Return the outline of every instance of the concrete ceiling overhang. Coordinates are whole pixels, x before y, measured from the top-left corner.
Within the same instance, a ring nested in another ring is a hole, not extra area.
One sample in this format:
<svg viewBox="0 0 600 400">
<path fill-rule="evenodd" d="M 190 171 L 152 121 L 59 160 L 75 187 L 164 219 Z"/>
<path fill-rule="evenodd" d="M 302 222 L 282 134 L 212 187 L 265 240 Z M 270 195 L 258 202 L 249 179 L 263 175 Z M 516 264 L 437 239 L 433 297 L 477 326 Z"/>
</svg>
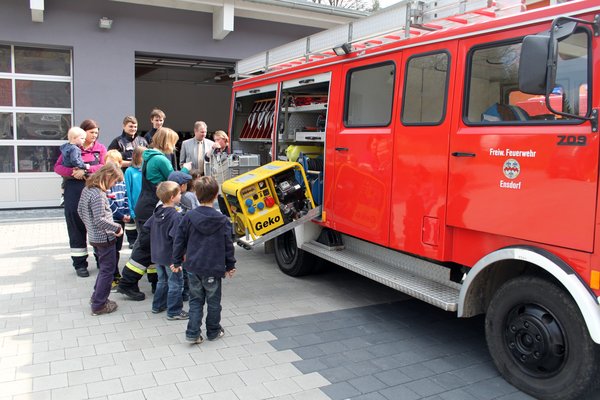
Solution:
<svg viewBox="0 0 600 400">
<path fill-rule="evenodd" d="M 327 29 L 337 25 L 342 25 L 368 15 L 367 12 L 345 9 L 317 4 L 306 1 L 290 0 L 110 0 L 114 1 L 149 6 L 153 6 L 209 13 L 213 13 L 213 39 L 221 40 L 234 30 L 234 16 L 241 17 Z M 29 0 L 32 2 L 44 0 Z"/>
</svg>

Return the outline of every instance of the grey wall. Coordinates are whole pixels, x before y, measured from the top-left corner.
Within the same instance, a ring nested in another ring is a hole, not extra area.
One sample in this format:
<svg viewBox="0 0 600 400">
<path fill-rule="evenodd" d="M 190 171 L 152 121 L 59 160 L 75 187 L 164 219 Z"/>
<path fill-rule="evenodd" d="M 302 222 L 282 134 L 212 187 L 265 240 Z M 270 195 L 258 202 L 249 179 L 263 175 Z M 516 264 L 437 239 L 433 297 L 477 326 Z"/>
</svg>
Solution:
<svg viewBox="0 0 600 400">
<path fill-rule="evenodd" d="M 199 85 L 189 82 L 157 82 L 137 81 L 136 86 L 136 106 L 139 129 L 146 130 L 150 129 L 149 113 L 152 108 L 159 107 L 167 114 L 165 125 L 179 132 L 184 131 L 193 132 L 193 122 L 199 120 L 206 121 L 209 133 L 218 130 L 228 131 L 228 122 L 231 94 L 231 85 L 211 85 L 205 84 Z"/>
<path fill-rule="evenodd" d="M 102 0 L 57 0 L 45 1 L 44 23 L 32 23 L 28 0 L 2 0 L 0 16 L 0 41 L 12 44 L 34 44 L 64 46 L 73 48 L 74 90 L 74 122 L 78 123 L 85 118 L 95 118 L 102 126 L 100 140 L 106 144 L 120 132 L 123 115 L 136 114 L 135 95 L 134 57 L 136 52 L 181 56 L 236 60 L 313 33 L 316 29 L 248 19 L 235 18 L 235 30 L 222 41 L 213 41 L 212 36 L 212 14 L 201 13 L 148 6 L 142 6 Z M 104 31 L 98 28 L 98 21 L 103 15 L 115 20 L 111 31 Z M 137 116 L 141 122 L 147 119 L 147 114 Z M 158 105 L 156 101 L 149 99 L 149 104 Z M 168 110 L 169 115 L 178 111 Z"/>
</svg>

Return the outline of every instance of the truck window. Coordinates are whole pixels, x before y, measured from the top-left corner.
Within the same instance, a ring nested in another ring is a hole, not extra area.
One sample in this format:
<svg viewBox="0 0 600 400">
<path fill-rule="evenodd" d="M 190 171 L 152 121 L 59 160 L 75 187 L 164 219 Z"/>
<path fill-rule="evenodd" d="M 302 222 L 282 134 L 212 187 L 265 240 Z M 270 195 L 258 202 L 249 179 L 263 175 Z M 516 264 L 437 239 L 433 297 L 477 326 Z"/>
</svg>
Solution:
<svg viewBox="0 0 600 400">
<path fill-rule="evenodd" d="M 391 121 L 395 75 L 395 65 L 390 62 L 382 64 L 374 65 L 357 68 L 349 71 L 347 76 L 346 85 L 346 91 L 344 119 L 345 127 L 387 126 Z"/>
<path fill-rule="evenodd" d="M 506 43 L 498 45 L 476 48 L 469 53 L 469 70 L 465 122 L 469 123 L 498 125 L 503 124 L 522 124 L 551 123 L 569 119 L 553 113 L 546 107 L 544 96 L 527 94 L 518 91 L 518 74 L 521 43 Z M 550 96 L 550 102 L 554 110 L 583 116 L 587 115 L 589 101 L 587 93 L 589 60 L 589 38 L 586 30 L 579 31 L 559 43 L 556 85 Z M 581 122 L 578 120 L 570 120 L 574 122 Z"/>
<path fill-rule="evenodd" d="M 446 53 L 435 53 L 437 54 L 420 55 L 411 57 L 407 62 L 404 89 L 402 111 L 402 122 L 406 125 L 435 125 L 439 124 L 443 121 L 445 108 L 448 73 L 448 65 L 449 55 Z"/>
</svg>

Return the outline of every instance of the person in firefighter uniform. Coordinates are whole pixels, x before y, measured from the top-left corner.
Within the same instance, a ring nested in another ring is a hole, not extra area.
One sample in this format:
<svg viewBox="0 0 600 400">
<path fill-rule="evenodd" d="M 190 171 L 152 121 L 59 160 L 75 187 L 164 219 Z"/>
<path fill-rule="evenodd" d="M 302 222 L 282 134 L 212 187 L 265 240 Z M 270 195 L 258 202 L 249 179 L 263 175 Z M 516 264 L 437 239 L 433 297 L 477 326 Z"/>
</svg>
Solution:
<svg viewBox="0 0 600 400">
<path fill-rule="evenodd" d="M 105 146 L 97 142 L 99 131 L 98 123 L 90 119 L 86 119 L 81 123 L 80 128 L 86 132 L 86 137 L 81 151 L 81 155 L 83 162 L 90 165 L 88 171 L 62 166 L 62 155 L 58 158 L 53 171 L 64 178 L 64 211 L 69 239 L 70 250 L 73 266 L 76 272 L 79 277 L 89 277 L 88 266 L 87 232 L 84 224 L 78 214 L 77 209 L 81 194 L 85 185 L 87 174 L 92 174 L 104 165 L 104 159 L 107 151 Z"/>
<path fill-rule="evenodd" d="M 159 183 L 167 180 L 170 173 L 174 171 L 173 167 L 167 155 L 172 153 L 178 140 L 178 134 L 169 128 L 161 127 L 154 135 L 150 148 L 143 153 L 142 178 L 142 189 L 135 208 L 136 224 L 139 234 L 132 250 L 130 258 L 123 269 L 121 279 L 117 288 L 117 292 L 121 293 L 133 300 L 139 301 L 144 300 L 145 294 L 139 290 L 138 282 L 149 269 L 151 263 L 150 238 L 149 229 L 144 227 L 145 222 L 152 216 L 158 202 L 158 198 L 156 194 L 156 188 Z M 188 173 L 192 163 L 184 163 L 182 172 Z"/>
</svg>

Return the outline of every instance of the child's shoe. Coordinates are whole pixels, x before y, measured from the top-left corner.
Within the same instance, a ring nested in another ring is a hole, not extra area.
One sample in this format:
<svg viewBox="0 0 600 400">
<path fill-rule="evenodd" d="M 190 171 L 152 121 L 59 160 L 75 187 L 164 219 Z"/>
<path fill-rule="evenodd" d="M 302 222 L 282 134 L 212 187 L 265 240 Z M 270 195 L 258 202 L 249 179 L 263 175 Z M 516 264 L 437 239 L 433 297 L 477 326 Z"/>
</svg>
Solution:
<svg viewBox="0 0 600 400">
<path fill-rule="evenodd" d="M 110 292 L 112 293 L 116 293 L 119 282 L 118 280 L 114 280 L 111 284 L 111 288 Z"/>
<path fill-rule="evenodd" d="M 91 316 L 96 316 L 104 314 L 108 314 L 114 312 L 118 307 L 117 303 L 113 301 L 109 300 L 107 300 L 103 307 L 96 311 L 92 310 Z"/>
<path fill-rule="evenodd" d="M 213 338 L 208 338 L 209 341 L 213 341 L 219 339 L 223 337 L 225 332 L 223 328 L 221 328 L 217 335 Z"/>
<path fill-rule="evenodd" d="M 202 336 L 197 337 L 199 338 L 192 338 L 186 337 L 186 341 L 189 343 L 194 344 L 199 344 L 203 343 L 204 340 Z"/>
<path fill-rule="evenodd" d="M 185 320 L 189 319 L 189 315 L 188 312 L 182 310 L 179 314 L 172 316 L 167 316 L 167 320 Z"/>
</svg>

